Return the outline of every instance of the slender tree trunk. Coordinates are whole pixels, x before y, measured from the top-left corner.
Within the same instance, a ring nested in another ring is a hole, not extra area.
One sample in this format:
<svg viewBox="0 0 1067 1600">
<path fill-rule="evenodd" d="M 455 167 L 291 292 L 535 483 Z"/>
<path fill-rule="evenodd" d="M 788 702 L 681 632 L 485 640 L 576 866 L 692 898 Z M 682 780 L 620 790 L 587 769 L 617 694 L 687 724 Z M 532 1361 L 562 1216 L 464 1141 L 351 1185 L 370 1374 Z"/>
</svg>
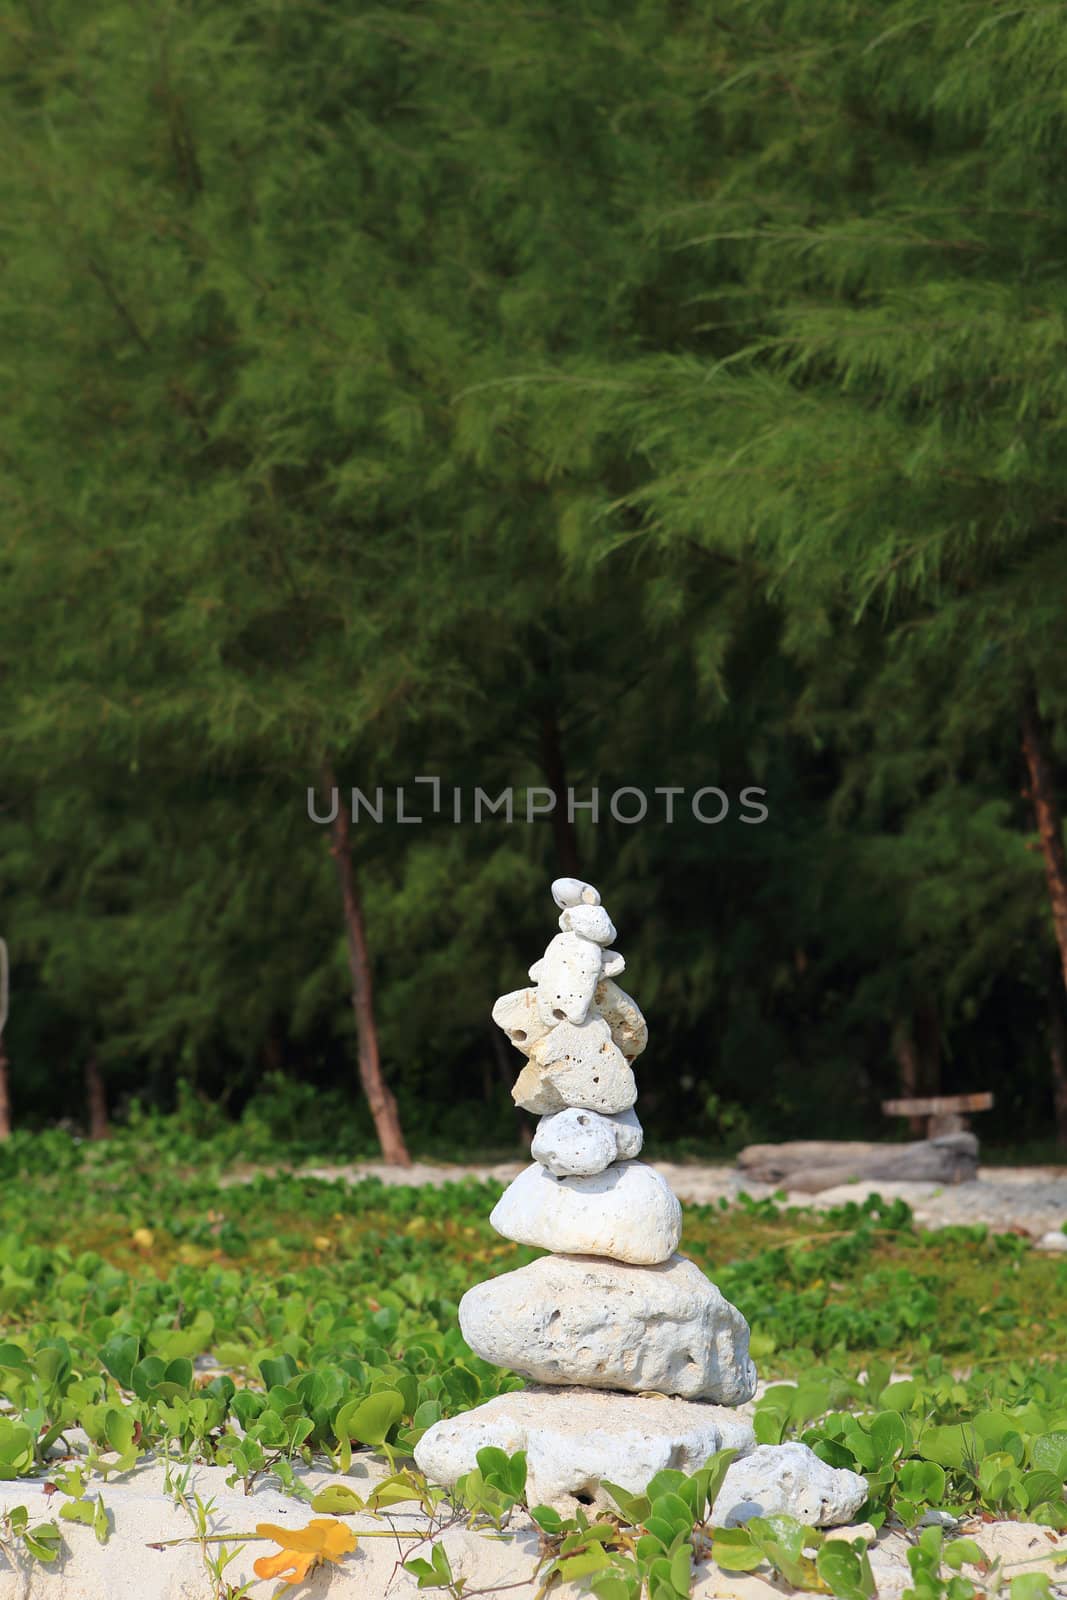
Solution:
<svg viewBox="0 0 1067 1600">
<path fill-rule="evenodd" d="M 9 989 L 8 980 L 8 955 L 6 942 L 0 938 L 0 1141 L 9 1138 L 12 1131 L 8 1070 L 9 1062 L 4 1041 L 4 1030 L 7 1022 Z"/>
<path fill-rule="evenodd" d="M 919 1092 L 924 1095 L 937 1096 L 941 1089 L 941 1032 L 939 1011 L 936 1003 L 930 996 L 924 996 L 917 1005 L 913 1024 L 919 1067 Z"/>
<path fill-rule="evenodd" d="M 104 1080 L 95 1054 L 90 1053 L 85 1065 L 84 1073 L 90 1140 L 106 1139 L 110 1133 Z"/>
<path fill-rule="evenodd" d="M 373 1118 L 384 1160 L 393 1165 L 411 1166 L 411 1159 L 404 1140 L 395 1098 L 385 1082 L 381 1067 L 373 999 L 372 976 L 361 903 L 358 893 L 351 849 L 349 814 L 343 799 L 339 794 L 336 815 L 330 824 L 330 852 L 334 861 L 341 897 L 346 932 L 354 1014 L 357 1034 L 359 1075 Z M 331 766 L 325 762 L 322 773 L 328 809 L 332 809 L 331 793 L 337 786 Z"/>
<path fill-rule="evenodd" d="M 9 1061 L 4 1043 L 2 1034 L 0 1034 L 0 1141 L 5 1140 L 10 1137 L 12 1130 L 8 1069 Z"/>
<path fill-rule="evenodd" d="M 1030 783 L 1028 796 L 1032 803 L 1044 861 L 1053 921 L 1065 986 L 1067 986 L 1067 852 L 1064 845 L 1062 820 L 1049 750 L 1047 732 L 1040 716 L 1035 695 L 1031 691 L 1025 699 L 1022 717 L 1022 746 L 1028 769 Z"/>
<path fill-rule="evenodd" d="M 540 736 L 540 755 L 542 770 L 547 785 L 556 797 L 556 803 L 552 813 L 552 822 L 557 862 L 562 874 L 578 878 L 582 876 L 578 853 L 576 828 L 568 813 L 568 789 L 565 764 L 558 721 L 554 712 L 549 712 L 542 720 Z"/>
<path fill-rule="evenodd" d="M 1067 1019 L 1065 1015 L 1064 995 L 1058 983 L 1059 974 L 1057 969 L 1055 984 L 1049 994 L 1049 1040 L 1055 1138 L 1058 1147 L 1067 1149 Z"/>
<path fill-rule="evenodd" d="M 912 1019 L 908 1017 L 898 1021 L 893 1038 L 893 1049 L 898 1063 L 900 1094 L 901 1098 L 913 1098 L 918 1094 L 920 1082 L 920 1063 L 913 1032 Z M 920 1137 L 925 1129 L 922 1117 L 913 1116 L 908 1118 L 909 1132 Z"/>
<path fill-rule="evenodd" d="M 899 1068 L 901 1098 L 911 1098 L 938 1095 L 941 1085 L 941 1045 L 939 1012 L 935 1001 L 930 996 L 922 996 L 915 1005 L 910 1015 L 900 1019 L 894 1032 L 893 1045 Z M 916 1137 L 931 1136 L 931 1127 L 924 1116 L 908 1117 L 909 1132 Z"/>
<path fill-rule="evenodd" d="M 277 1018 L 271 1018 L 262 1047 L 262 1060 L 265 1073 L 274 1074 L 281 1073 L 284 1069 L 284 1053 L 282 1028 Z"/>
</svg>

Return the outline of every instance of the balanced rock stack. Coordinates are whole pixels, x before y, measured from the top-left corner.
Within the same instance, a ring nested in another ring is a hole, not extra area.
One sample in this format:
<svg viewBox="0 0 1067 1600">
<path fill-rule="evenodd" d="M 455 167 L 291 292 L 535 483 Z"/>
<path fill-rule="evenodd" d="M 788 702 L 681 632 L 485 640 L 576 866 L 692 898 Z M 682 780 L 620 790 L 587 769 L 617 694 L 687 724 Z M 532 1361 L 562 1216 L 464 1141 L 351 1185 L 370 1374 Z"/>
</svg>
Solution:
<svg viewBox="0 0 1067 1600">
<path fill-rule="evenodd" d="M 660 1174 L 637 1158 L 643 1143 L 632 1064 L 648 1042 L 640 1008 L 614 981 L 625 969 L 613 926 L 595 887 L 565 877 L 552 884 L 561 930 L 529 972 L 534 985 L 500 997 L 491 1015 L 527 1059 L 512 1091 L 517 1104 L 541 1116 L 530 1152 L 537 1159 L 506 1189 L 489 1220 L 502 1236 L 552 1253 L 471 1289 L 459 1304 L 460 1327 L 470 1347 L 485 1360 L 525 1375 L 534 1385 L 432 1426 L 415 1447 L 417 1464 L 435 1481 L 449 1485 L 476 1465 L 477 1451 L 487 1445 L 527 1453 L 529 1503 L 610 1506 L 603 1479 L 638 1493 L 657 1471 L 669 1467 L 693 1473 L 718 1449 L 735 1448 L 743 1458 L 731 1468 L 715 1509 L 721 1520 L 739 1520 L 738 1508 L 794 1511 L 810 1522 L 846 1521 L 867 1496 L 864 1479 L 826 1466 L 803 1446 L 755 1447 L 751 1423 L 732 1409 L 753 1397 L 757 1379 L 745 1320 L 695 1264 L 677 1253 L 682 1224 L 680 1203 Z"/>
</svg>

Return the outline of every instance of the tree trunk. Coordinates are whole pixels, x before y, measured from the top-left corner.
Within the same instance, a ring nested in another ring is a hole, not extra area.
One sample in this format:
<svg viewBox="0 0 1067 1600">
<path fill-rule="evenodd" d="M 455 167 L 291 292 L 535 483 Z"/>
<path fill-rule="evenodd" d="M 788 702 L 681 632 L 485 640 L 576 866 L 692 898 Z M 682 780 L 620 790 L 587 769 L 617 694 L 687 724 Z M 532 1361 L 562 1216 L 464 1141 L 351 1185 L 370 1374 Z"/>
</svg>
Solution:
<svg viewBox="0 0 1067 1600">
<path fill-rule="evenodd" d="M 899 1020 L 893 1035 L 893 1048 L 898 1063 L 901 1098 L 936 1096 L 941 1088 L 941 1044 L 939 1011 L 932 997 L 922 996 L 915 1005 L 910 1015 Z M 924 1116 L 908 1117 L 909 1132 L 916 1137 L 930 1136 L 931 1131 Z"/>
<path fill-rule="evenodd" d="M 346 931 L 353 1006 L 358 1042 L 358 1066 L 361 1083 L 371 1111 L 384 1160 L 392 1165 L 411 1166 L 411 1158 L 404 1141 L 395 1098 L 385 1082 L 381 1068 L 373 1000 L 372 977 L 361 904 L 357 889 L 351 847 L 348 809 L 339 794 L 336 815 L 330 824 L 330 852 L 335 864 Z M 322 775 L 326 791 L 327 809 L 332 809 L 331 792 L 337 785 L 331 766 L 325 762 Z"/>
<path fill-rule="evenodd" d="M 556 803 L 551 815 L 557 862 L 562 875 L 582 878 L 575 825 L 569 816 L 566 771 L 558 721 L 553 711 L 542 719 L 540 738 L 540 754 L 542 770 L 547 785 L 556 797 Z"/>
<path fill-rule="evenodd" d="M 263 1068 L 266 1074 L 278 1074 L 284 1072 L 284 1054 L 282 1026 L 277 1017 L 272 1017 L 265 1036 L 262 1049 Z"/>
<path fill-rule="evenodd" d="M 914 1033 L 918 1055 L 919 1075 L 919 1092 L 926 1096 L 937 1096 L 941 1089 L 941 1032 L 939 1012 L 936 1002 L 929 996 L 923 996 L 916 1008 L 914 1022 Z"/>
<path fill-rule="evenodd" d="M 12 1130 L 8 1070 L 9 1063 L 2 1035 L 0 1033 L 0 1140 L 5 1140 L 10 1137 Z"/>
<path fill-rule="evenodd" d="M 7 1019 L 9 990 L 8 977 L 8 955 L 6 942 L 0 938 L 0 1140 L 5 1140 L 10 1137 L 12 1130 L 8 1070 L 9 1063 L 4 1042 L 4 1031 Z"/>
<path fill-rule="evenodd" d="M 84 1073 L 90 1140 L 106 1139 L 110 1133 L 104 1080 L 95 1054 L 90 1054 L 85 1064 Z"/>
<path fill-rule="evenodd" d="M 919 1057 L 913 1032 L 911 1017 L 899 1020 L 894 1032 L 893 1047 L 899 1070 L 900 1098 L 913 1098 L 918 1095 L 921 1075 Z M 921 1137 L 925 1129 L 924 1119 L 917 1116 L 908 1117 L 908 1129 L 912 1135 Z"/>
<path fill-rule="evenodd" d="M 1049 1039 L 1055 1137 L 1057 1147 L 1067 1149 L 1067 1020 L 1065 1016 L 1064 994 L 1058 985 L 1058 971 L 1055 987 L 1049 992 Z"/>
<path fill-rule="evenodd" d="M 1062 821 L 1049 750 L 1047 732 L 1040 716 L 1035 696 L 1031 691 L 1024 703 L 1022 718 L 1022 746 L 1028 769 L 1030 784 L 1028 795 L 1032 803 L 1044 860 L 1054 928 L 1065 986 L 1067 986 L 1067 855 L 1064 844 Z"/>
</svg>

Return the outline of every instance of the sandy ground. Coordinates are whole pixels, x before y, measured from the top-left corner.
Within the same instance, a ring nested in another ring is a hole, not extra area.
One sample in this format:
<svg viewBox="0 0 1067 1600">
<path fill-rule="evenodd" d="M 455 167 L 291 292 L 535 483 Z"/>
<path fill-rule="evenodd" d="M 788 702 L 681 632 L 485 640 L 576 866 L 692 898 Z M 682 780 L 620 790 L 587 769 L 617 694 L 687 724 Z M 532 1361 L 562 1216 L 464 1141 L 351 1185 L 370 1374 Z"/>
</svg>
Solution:
<svg viewBox="0 0 1067 1600">
<path fill-rule="evenodd" d="M 899 1182 L 851 1183 L 815 1194 L 788 1193 L 782 1204 L 824 1209 L 876 1193 L 888 1200 L 900 1197 L 908 1203 L 919 1222 L 928 1227 L 983 1223 L 998 1231 L 1021 1231 L 1035 1238 L 1059 1229 L 1067 1220 L 1067 1167 L 980 1167 L 977 1182 L 945 1186 L 929 1183 Z M 300 1170 L 307 1176 L 352 1182 L 372 1176 L 387 1184 L 439 1185 L 471 1178 L 509 1183 L 526 1165 L 521 1161 L 490 1165 L 453 1165 L 418 1163 L 407 1169 L 371 1162 L 337 1166 L 315 1166 Z M 774 1194 L 773 1186 L 739 1180 L 731 1164 L 683 1164 L 655 1162 L 653 1151 L 650 1158 L 681 1200 L 696 1204 L 714 1204 L 724 1197 L 733 1201 L 743 1188 L 754 1200 Z M 241 1174 L 223 1181 L 241 1181 L 251 1174 Z"/>
<path fill-rule="evenodd" d="M 188 1515 L 164 1484 L 165 1466 L 149 1460 L 118 1480 L 90 1483 L 89 1493 L 102 1495 L 112 1532 L 103 1546 L 90 1528 L 60 1520 L 64 1544 L 58 1561 L 47 1567 L 15 1557 L 14 1567 L 0 1555 L 0 1600 L 207 1600 L 218 1592 L 210 1579 Z M 403 1571 L 399 1561 L 412 1554 L 428 1556 L 422 1516 L 398 1508 L 380 1520 L 361 1513 L 344 1519 L 360 1539 L 357 1550 L 336 1567 L 320 1569 L 292 1592 L 310 1600 L 398 1600 L 418 1592 L 415 1578 Z M 486 1536 L 458 1524 L 439 1534 L 455 1574 L 480 1596 L 510 1595 L 515 1600 L 532 1600 L 538 1586 L 533 1576 L 540 1549 L 539 1535 L 530 1520 L 518 1514 L 502 1536 Z M 191 1467 L 185 1493 L 210 1503 L 209 1532 L 230 1535 L 231 1549 L 263 1522 L 302 1529 L 318 1512 L 262 1481 L 249 1496 L 227 1484 L 225 1468 Z M 974 1523 L 952 1531 L 974 1538 L 992 1561 L 1001 1560 L 1005 1578 L 1027 1571 L 1047 1571 L 1054 1580 L 1065 1570 L 1048 1562 L 1052 1552 L 1067 1550 L 1067 1537 L 1021 1523 Z M 754 1574 L 727 1574 L 706 1561 L 699 1566 L 692 1593 L 700 1600 L 771 1600 L 796 1591 Z M 897 1600 L 910 1581 L 905 1552 L 914 1535 L 881 1532 L 870 1554 L 880 1600 Z M 46 1497 L 42 1481 L 0 1483 L 0 1511 L 22 1504 L 34 1522 L 56 1519 L 63 1495 Z M 252 1538 L 225 1572 L 230 1583 L 252 1582 L 252 1596 L 273 1594 L 279 1585 L 256 1579 L 251 1565 L 257 1557 L 277 1553 L 278 1545 Z M 309 1470 L 301 1475 L 313 1490 L 343 1480 L 363 1497 L 386 1470 L 382 1464 L 356 1458 L 346 1478 Z M 875 1536 L 869 1527 L 835 1530 L 835 1537 Z M 573 1584 L 552 1590 L 562 1600 L 571 1600 L 583 1591 Z M 189 1540 L 161 1549 L 152 1546 L 167 1539 Z M 963 1574 L 974 1579 L 980 1575 L 967 1567 Z"/>
</svg>

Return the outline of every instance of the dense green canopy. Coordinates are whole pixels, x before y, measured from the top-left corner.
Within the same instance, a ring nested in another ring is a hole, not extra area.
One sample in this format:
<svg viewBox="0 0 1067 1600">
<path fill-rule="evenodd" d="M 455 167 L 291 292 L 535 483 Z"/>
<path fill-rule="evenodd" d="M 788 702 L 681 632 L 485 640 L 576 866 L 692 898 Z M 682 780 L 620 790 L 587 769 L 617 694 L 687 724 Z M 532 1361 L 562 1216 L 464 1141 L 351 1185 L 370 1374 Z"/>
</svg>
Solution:
<svg viewBox="0 0 1067 1600">
<path fill-rule="evenodd" d="M 0 452 L 1 928 L 13 957 L 8 1050 L 15 1116 L 81 1115 L 79 1071 L 98 1058 L 112 1091 L 171 1103 L 180 1078 L 237 1110 L 271 1073 L 304 1082 L 368 1136 L 356 1089 L 345 931 L 325 828 L 308 818 L 308 790 L 385 787 L 384 822 L 358 821 L 350 834 L 385 1073 L 410 1138 L 510 1139 L 509 1059 L 487 1018 L 493 996 L 517 985 L 553 929 L 547 879 L 578 868 L 602 888 L 652 1031 L 641 1099 L 660 1135 L 700 1138 L 887 1130 L 877 1102 L 898 1083 L 996 1091 L 1001 1136 L 1036 1137 L 1067 1121 L 1063 1028 L 1067 887 L 1057 796 L 1067 774 L 1067 194 L 1067 37 L 1060 9 L 841 0 L 581 0 L 559 7 L 453 1 L 17 4 L 1 38 L 0 323 L 8 404 Z M 472 820 L 473 791 L 511 787 L 517 814 Z M 698 821 L 688 797 L 713 785 L 732 798 L 721 823 Z M 624 785 L 650 797 L 647 817 L 619 822 L 607 802 Z M 526 785 L 559 793 L 556 815 L 525 823 Z M 748 824 L 737 798 L 746 785 L 766 790 L 767 820 Z M 566 818 L 566 788 L 602 807 Z M 394 820 L 396 786 L 423 823 Z M 440 815 L 414 778 L 438 775 Z M 662 787 L 687 791 L 668 825 Z"/>
</svg>

